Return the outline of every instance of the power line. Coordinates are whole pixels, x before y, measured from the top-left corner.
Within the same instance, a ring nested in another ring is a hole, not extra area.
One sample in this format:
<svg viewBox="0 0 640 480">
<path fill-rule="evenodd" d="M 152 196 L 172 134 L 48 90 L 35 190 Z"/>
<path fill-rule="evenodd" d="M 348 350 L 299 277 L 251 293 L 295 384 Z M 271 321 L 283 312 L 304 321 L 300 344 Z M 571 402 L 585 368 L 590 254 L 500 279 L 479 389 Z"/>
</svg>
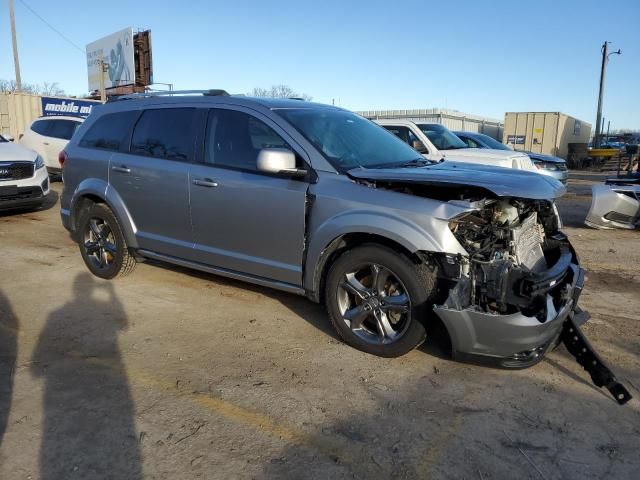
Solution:
<svg viewBox="0 0 640 480">
<path fill-rule="evenodd" d="M 85 50 L 79 46 L 67 37 L 61 32 L 48 22 L 34 10 L 23 0 L 19 0 L 19 2 L 46 25 L 53 31 L 70 44 L 84 54 L 85 54 Z"/>
</svg>

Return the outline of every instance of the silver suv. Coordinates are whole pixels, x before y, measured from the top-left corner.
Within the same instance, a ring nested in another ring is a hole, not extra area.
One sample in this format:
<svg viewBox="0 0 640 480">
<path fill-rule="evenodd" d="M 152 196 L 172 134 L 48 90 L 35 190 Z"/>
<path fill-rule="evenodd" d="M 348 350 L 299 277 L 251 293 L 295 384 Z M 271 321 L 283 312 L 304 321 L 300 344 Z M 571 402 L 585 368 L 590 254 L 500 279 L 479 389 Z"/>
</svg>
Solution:
<svg viewBox="0 0 640 480">
<path fill-rule="evenodd" d="M 432 162 L 378 125 L 344 109 L 301 101 L 233 97 L 222 91 L 206 91 L 199 94 L 164 96 L 129 96 L 94 109 L 60 156 L 63 164 L 62 222 L 78 242 L 83 260 L 94 275 L 108 279 L 131 272 L 137 261 L 150 258 L 307 296 L 311 301 L 324 302 L 335 330 L 349 345 L 379 356 L 396 357 L 422 344 L 431 326 L 445 324 L 455 358 L 485 357 L 509 368 L 531 365 L 559 342 L 565 324 L 574 327 L 586 317 L 576 308 L 585 275 L 567 238 L 559 231 L 560 223 L 554 200 L 566 191 L 558 181 L 531 172 L 450 162 Z"/>
</svg>

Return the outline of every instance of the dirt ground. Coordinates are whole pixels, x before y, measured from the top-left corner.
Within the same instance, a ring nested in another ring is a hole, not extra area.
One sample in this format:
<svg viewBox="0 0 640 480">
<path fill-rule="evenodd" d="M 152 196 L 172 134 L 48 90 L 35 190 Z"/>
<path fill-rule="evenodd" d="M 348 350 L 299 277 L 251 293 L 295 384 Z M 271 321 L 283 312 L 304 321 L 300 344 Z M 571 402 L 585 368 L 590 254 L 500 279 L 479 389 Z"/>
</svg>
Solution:
<svg viewBox="0 0 640 480">
<path fill-rule="evenodd" d="M 400 359 L 384 359 L 366 355 L 338 342 L 321 308 L 303 298 L 171 267 L 142 263 L 131 277 L 113 282 L 100 281 L 89 275 L 73 242 L 59 222 L 58 182 L 44 210 L 0 216 L 0 479 L 133 479 L 400 478 L 533 479 L 640 478 L 640 248 L 640 231 L 594 231 L 581 225 L 590 201 L 590 185 L 597 177 L 581 176 L 571 181 L 569 194 L 559 203 L 568 232 L 589 274 L 581 303 L 593 315 L 583 331 L 636 398 L 619 407 L 606 392 L 593 386 L 586 374 L 562 346 L 530 370 L 508 371 L 452 362 L 433 341 Z"/>
</svg>

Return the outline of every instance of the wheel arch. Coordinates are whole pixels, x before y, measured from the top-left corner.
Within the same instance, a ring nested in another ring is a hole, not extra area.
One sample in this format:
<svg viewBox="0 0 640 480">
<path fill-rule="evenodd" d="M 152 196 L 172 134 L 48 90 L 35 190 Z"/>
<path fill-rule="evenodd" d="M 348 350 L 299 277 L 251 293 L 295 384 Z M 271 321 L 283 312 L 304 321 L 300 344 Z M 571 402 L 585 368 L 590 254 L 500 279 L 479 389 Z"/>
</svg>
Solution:
<svg viewBox="0 0 640 480">
<path fill-rule="evenodd" d="M 388 236 L 376 233 L 371 233 L 359 231 L 355 231 L 342 234 L 332 239 L 321 252 L 317 260 L 310 264 L 308 259 L 307 265 L 312 266 L 311 271 L 305 271 L 305 289 L 309 298 L 313 301 L 319 303 L 323 296 L 327 274 L 331 265 L 342 253 L 362 245 L 369 244 L 382 245 L 406 256 L 416 263 L 420 263 L 422 260 L 418 249 L 415 249 L 405 243 L 402 243 Z"/>
<path fill-rule="evenodd" d="M 136 234 L 136 228 L 129 212 L 119 194 L 111 187 L 106 182 L 94 180 L 89 180 L 80 184 L 74 193 L 71 203 L 70 216 L 70 223 L 74 233 L 77 237 L 78 232 L 77 224 L 81 212 L 90 205 L 96 203 L 104 203 L 109 207 L 117 219 L 122 229 L 127 245 L 131 248 L 137 248 Z"/>
</svg>

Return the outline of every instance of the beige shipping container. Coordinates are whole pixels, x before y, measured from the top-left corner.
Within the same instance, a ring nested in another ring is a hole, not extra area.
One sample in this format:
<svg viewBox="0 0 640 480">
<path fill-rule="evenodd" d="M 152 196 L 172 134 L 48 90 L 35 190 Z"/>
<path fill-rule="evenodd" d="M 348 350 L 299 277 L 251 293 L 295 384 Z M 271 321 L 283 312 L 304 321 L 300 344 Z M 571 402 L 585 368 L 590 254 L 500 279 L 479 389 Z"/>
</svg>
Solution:
<svg viewBox="0 0 640 480">
<path fill-rule="evenodd" d="M 568 153 L 568 143 L 588 143 L 591 135 L 591 124 L 559 112 L 507 112 L 505 116 L 503 142 L 516 150 L 531 151 L 531 152 L 557 156 L 566 160 Z"/>
<path fill-rule="evenodd" d="M 32 121 L 42 115 L 41 97 L 37 95 L 33 95 L 20 93 L 0 93 L 0 133 L 10 135 L 17 139 L 18 137 Z"/>
</svg>

